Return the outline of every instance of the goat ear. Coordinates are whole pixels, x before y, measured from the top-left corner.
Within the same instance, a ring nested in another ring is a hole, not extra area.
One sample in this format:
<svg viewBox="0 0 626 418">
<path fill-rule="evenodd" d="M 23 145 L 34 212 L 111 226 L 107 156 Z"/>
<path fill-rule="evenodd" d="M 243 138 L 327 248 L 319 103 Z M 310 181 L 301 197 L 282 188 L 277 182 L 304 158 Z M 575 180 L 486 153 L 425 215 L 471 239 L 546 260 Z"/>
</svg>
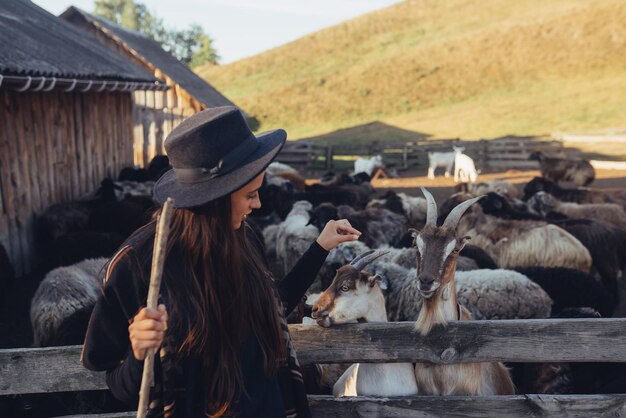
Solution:
<svg viewBox="0 0 626 418">
<path fill-rule="evenodd" d="M 464 248 L 464 247 L 471 238 L 470 236 L 464 236 L 459 240 L 460 242 L 460 246 L 459 251 Z"/>
<path fill-rule="evenodd" d="M 387 290 L 388 288 L 388 283 L 387 279 L 383 277 L 378 274 L 371 276 L 368 279 L 368 283 L 369 287 L 373 287 L 376 283 L 378 283 L 381 290 Z"/>
</svg>

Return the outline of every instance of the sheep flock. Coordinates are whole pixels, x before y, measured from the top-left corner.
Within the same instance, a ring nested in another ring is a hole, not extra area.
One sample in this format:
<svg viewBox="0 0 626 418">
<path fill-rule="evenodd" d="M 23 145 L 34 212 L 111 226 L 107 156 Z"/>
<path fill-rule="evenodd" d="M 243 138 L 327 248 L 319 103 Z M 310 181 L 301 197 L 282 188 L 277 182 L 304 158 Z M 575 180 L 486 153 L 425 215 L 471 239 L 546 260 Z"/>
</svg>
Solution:
<svg viewBox="0 0 626 418">
<path fill-rule="evenodd" d="M 626 189 L 599 190 L 588 187 L 565 188 L 554 181 L 563 179 L 553 174 L 537 177 L 521 188 L 501 180 L 478 183 L 473 175 L 471 184 L 439 202 L 441 221 L 454 206 L 473 197 L 485 196 L 464 213 L 457 227 L 459 234 L 472 238 L 459 254 L 455 279 L 458 302 L 477 319 L 522 319 L 560 317 L 611 317 L 620 303 L 619 287 L 626 264 Z M 266 258 L 275 277 L 282 278 L 314 240 L 328 220 L 344 218 L 363 233 L 358 241 L 341 244 L 330 252 L 309 292 L 304 313 L 331 283 L 337 270 L 367 251 L 384 249 L 385 253 L 367 266 L 366 271 L 383 279 L 382 291 L 387 321 L 416 321 L 423 302 L 416 281 L 418 266 L 412 229 L 418 231 L 426 225 L 427 203 L 421 193 L 413 196 L 388 190 L 378 193 L 369 181 L 374 168 L 382 165 L 378 159 L 360 163 L 361 171 L 355 174 L 327 173 L 316 182 L 307 181 L 294 169 L 284 164 L 273 164 L 268 168 L 263 186 L 259 192 L 262 204 L 248 219 L 263 236 Z M 155 205 L 151 198 L 151 186 L 168 165 L 162 160 L 136 178 L 136 170 L 126 170 L 118 180 L 104 179 L 98 191 L 77 201 L 53 206 L 37 217 L 36 242 L 47 272 L 33 298 L 30 307 L 31 324 L 36 346 L 79 344 L 98 293 L 106 261 L 132 231 L 149 220 Z M 519 394 L 531 389 L 540 393 L 602 393 L 603 386 L 626 392 L 626 382 L 610 380 L 602 367 L 593 369 L 563 364 L 554 381 L 580 382 L 585 372 L 585 384 L 559 384 L 545 381 L 542 367 L 513 368 L 512 375 Z M 316 374 L 317 387 L 309 388 L 311 393 L 332 394 L 337 379 L 349 365 L 320 365 L 305 370 Z M 448 176 L 455 158 L 462 154 L 461 148 L 450 155 L 431 155 L 430 177 L 436 168 L 444 165 Z M 594 175 L 585 165 L 582 175 L 569 168 L 568 177 L 585 186 L 593 181 Z M 551 160 L 538 156 L 543 172 L 549 173 Z"/>
</svg>

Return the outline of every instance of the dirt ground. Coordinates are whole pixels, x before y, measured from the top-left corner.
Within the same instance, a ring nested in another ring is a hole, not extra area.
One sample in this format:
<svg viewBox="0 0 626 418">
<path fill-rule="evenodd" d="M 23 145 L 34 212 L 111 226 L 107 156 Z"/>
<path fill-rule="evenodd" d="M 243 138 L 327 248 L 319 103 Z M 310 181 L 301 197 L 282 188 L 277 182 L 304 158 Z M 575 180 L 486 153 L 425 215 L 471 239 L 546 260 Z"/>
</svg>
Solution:
<svg viewBox="0 0 626 418">
<path fill-rule="evenodd" d="M 373 180 L 372 183 L 378 192 L 392 189 L 398 192 L 404 192 L 410 195 L 421 196 L 421 192 L 418 187 L 426 187 L 434 196 L 439 204 L 448 197 L 453 191 L 455 183 L 452 177 L 446 178 L 439 170 L 435 179 L 427 179 L 427 169 L 420 170 L 411 170 L 400 172 L 401 177 L 395 178 L 382 178 Z M 505 171 L 498 171 L 483 173 L 479 175 L 478 181 L 481 182 L 498 179 L 505 180 L 517 186 L 521 192 L 524 185 L 533 178 L 540 175 L 539 170 L 509 170 Z M 626 170 L 600 170 L 596 169 L 596 180 L 592 183 L 590 187 L 603 189 L 617 187 L 626 187 Z M 573 187 L 573 185 L 563 184 L 564 187 Z"/>
</svg>

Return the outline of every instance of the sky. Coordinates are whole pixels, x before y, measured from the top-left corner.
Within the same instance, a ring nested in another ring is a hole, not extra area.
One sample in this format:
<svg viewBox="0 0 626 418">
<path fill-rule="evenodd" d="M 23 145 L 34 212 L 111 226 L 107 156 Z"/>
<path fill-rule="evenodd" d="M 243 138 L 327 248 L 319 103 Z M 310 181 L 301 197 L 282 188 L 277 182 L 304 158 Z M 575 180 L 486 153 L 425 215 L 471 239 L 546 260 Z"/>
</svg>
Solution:
<svg viewBox="0 0 626 418">
<path fill-rule="evenodd" d="M 226 64 L 242 58 L 254 55 L 297 39 L 307 34 L 375 10 L 400 2 L 400 0 L 172 0 L 140 0 L 136 2 L 145 4 L 151 13 L 164 20 L 167 26 L 182 29 L 193 23 L 199 23 L 213 40 L 216 48 L 221 58 L 220 62 Z M 37 5 L 56 15 L 62 14 L 71 4 L 88 12 L 93 12 L 94 0 L 33 0 Z"/>
</svg>

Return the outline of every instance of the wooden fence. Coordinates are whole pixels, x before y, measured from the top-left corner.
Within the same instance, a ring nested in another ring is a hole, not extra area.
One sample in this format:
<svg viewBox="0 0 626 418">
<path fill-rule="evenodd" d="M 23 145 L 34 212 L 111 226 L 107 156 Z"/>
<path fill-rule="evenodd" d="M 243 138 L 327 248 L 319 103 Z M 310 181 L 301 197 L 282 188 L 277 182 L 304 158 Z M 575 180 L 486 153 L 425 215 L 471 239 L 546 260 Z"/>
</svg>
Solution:
<svg viewBox="0 0 626 418">
<path fill-rule="evenodd" d="M 473 321 L 453 321 L 445 328 L 436 328 L 425 338 L 413 331 L 413 322 L 344 325 L 328 329 L 312 325 L 291 325 L 290 329 L 302 364 L 350 362 L 391 362 L 414 361 L 448 364 L 482 361 L 531 362 L 569 361 L 574 362 L 626 362 L 626 341 L 623 337 L 626 319 L 604 319 Z M 309 395 L 309 402 L 313 417 L 410 417 L 443 416 L 482 417 L 488 416 L 525 417 L 531 416 L 550 417 L 575 417 L 626 416 L 626 394 L 586 395 L 525 395 L 476 397 L 464 396 L 421 396 L 390 398 L 359 397 L 338 399 L 330 396 Z M 8 395 L 106 389 L 103 374 L 87 371 L 79 364 L 80 346 L 33 349 L 0 349 L 0 395 Z M 133 417 L 135 412 L 99 415 L 99 417 Z"/>
<path fill-rule="evenodd" d="M 479 169 L 538 169 L 538 162 L 527 159 L 533 151 L 541 151 L 549 154 L 565 156 L 561 141 L 538 141 L 531 138 L 503 138 L 501 139 L 472 141 L 446 140 L 427 140 L 403 143 L 386 144 L 382 147 L 317 145 L 309 141 L 300 141 L 288 142 L 278 156 L 277 161 L 292 165 L 303 171 L 343 169 L 352 169 L 354 160 L 359 157 L 370 157 L 379 153 L 388 167 L 395 167 L 401 169 L 407 169 L 413 167 L 428 168 L 428 152 L 448 152 L 453 150 L 452 146 L 460 146 L 465 147 L 464 153 L 471 157 Z"/>
</svg>

